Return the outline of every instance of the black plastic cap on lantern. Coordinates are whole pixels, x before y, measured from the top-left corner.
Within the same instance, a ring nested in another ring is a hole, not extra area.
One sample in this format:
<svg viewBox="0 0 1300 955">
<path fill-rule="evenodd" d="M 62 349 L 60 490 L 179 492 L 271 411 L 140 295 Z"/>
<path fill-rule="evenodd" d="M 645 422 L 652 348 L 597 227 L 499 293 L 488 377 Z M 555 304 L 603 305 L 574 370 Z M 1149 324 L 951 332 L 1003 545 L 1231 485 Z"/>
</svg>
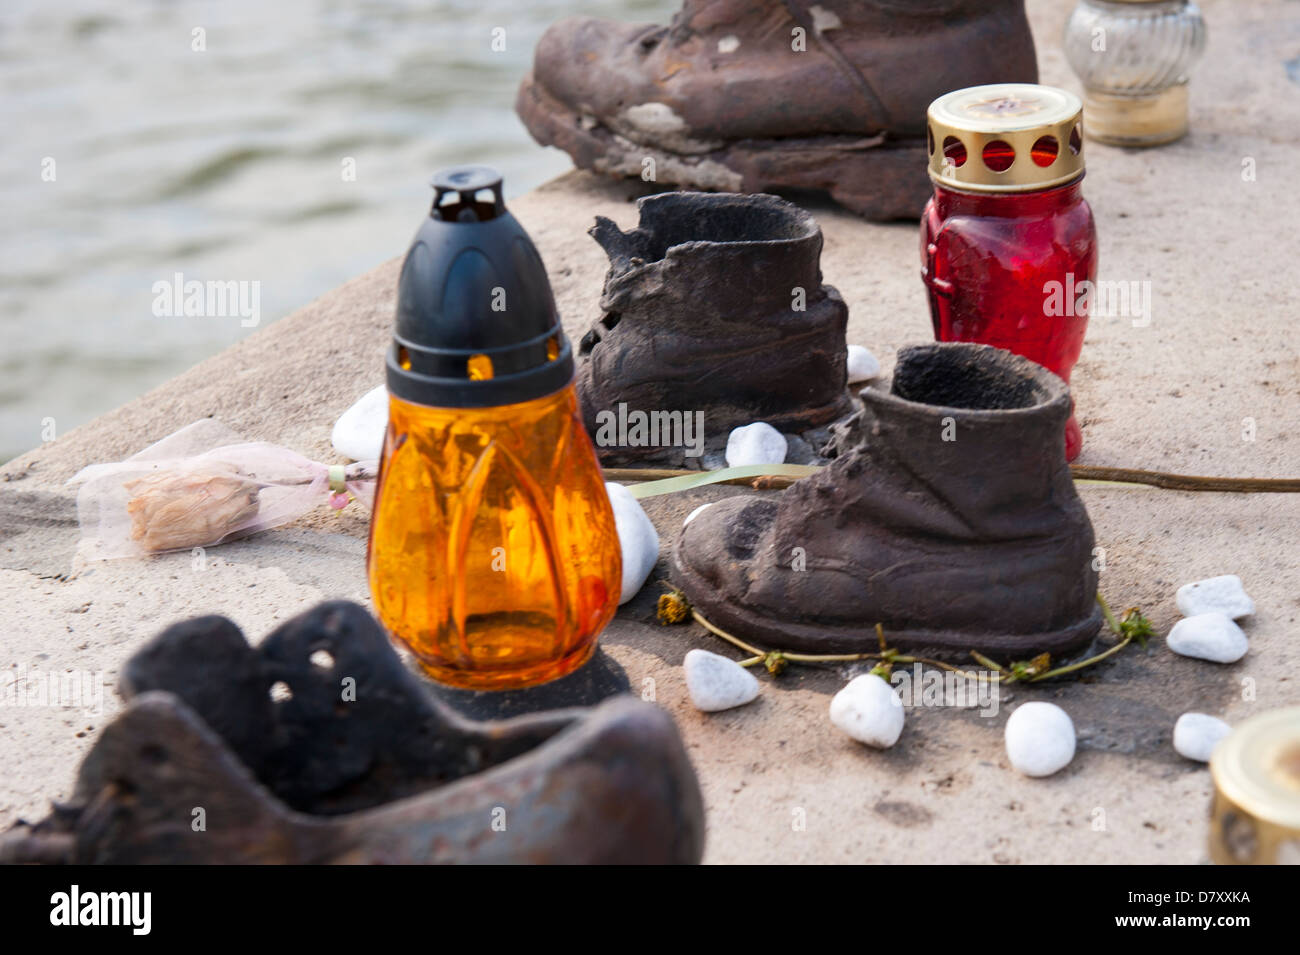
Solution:
<svg viewBox="0 0 1300 955">
<path fill-rule="evenodd" d="M 402 400 L 434 407 L 486 407 L 524 402 L 556 392 L 573 381 L 573 352 L 560 324 L 548 278 L 536 248 L 520 224 L 504 207 L 501 174 L 486 166 L 463 166 L 440 171 L 433 176 L 434 200 L 429 216 L 421 225 L 403 263 L 399 280 L 394 340 L 387 357 L 388 392 Z"/>
</svg>

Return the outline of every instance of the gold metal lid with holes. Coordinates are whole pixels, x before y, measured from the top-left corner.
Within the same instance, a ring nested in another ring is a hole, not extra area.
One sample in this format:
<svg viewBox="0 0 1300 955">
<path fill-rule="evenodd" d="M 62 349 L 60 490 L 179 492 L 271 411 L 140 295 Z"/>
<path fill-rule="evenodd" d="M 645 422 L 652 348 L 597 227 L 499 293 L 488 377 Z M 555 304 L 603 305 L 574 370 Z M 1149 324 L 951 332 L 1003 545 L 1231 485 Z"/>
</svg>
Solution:
<svg viewBox="0 0 1300 955">
<path fill-rule="evenodd" d="M 952 91 L 934 100 L 927 111 L 930 178 L 939 185 L 966 191 L 987 192 L 1029 192 L 1055 187 L 1077 179 L 1084 172 L 1082 116 L 1082 103 L 1075 94 L 1053 87 L 1030 84 L 995 84 Z"/>
<path fill-rule="evenodd" d="M 1211 859 L 1218 864 L 1300 864 L 1300 707 L 1291 707 L 1262 713 L 1240 724 L 1214 751 L 1209 765 L 1215 788 L 1212 810 L 1209 843 Z"/>
</svg>

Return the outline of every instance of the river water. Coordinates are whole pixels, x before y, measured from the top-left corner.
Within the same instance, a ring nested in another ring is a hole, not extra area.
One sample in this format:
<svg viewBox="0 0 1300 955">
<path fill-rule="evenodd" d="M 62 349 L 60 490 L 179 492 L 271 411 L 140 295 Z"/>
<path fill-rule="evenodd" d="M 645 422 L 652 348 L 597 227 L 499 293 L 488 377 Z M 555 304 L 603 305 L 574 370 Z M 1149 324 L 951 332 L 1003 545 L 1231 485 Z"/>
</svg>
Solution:
<svg viewBox="0 0 1300 955">
<path fill-rule="evenodd" d="M 338 0 L 120 0 L 5 0 L 0 6 L 0 205 L 7 218 L 0 240 L 0 462 L 142 393 L 255 330 L 249 310 L 224 317 L 158 314 L 156 284 L 183 281 L 257 283 L 259 328 L 404 249 L 429 203 L 429 173 L 444 165 L 486 161 L 504 172 L 508 197 L 528 190 L 570 167 L 566 155 L 534 144 L 513 113 L 513 97 L 540 34 L 555 19 L 580 13 L 663 22 L 677 4 L 664 0 L 399 0 L 362 2 Z"/>
</svg>

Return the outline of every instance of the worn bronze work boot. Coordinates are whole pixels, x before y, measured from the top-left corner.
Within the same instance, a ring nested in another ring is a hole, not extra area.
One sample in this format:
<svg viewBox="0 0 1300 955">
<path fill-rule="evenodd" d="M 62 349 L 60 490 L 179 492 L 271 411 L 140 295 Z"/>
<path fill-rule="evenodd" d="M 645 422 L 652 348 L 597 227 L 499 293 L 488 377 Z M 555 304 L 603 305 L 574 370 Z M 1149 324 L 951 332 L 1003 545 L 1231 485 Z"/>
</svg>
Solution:
<svg viewBox="0 0 1300 955">
<path fill-rule="evenodd" d="M 974 649 L 1005 660 L 1071 651 L 1086 645 L 1100 628 L 1093 530 L 1064 458 L 1063 427 L 1071 409 L 1068 388 L 1061 379 L 1031 361 L 987 345 L 938 343 L 901 349 L 890 392 L 864 389 L 865 410 L 848 422 L 835 463 L 775 496 L 740 496 L 709 506 L 686 525 L 675 552 L 673 579 L 702 614 L 716 626 L 769 647 L 820 652 L 865 652 L 877 647 L 876 624 L 882 623 L 889 646 L 965 654 Z"/>
<path fill-rule="evenodd" d="M 926 110 L 932 99 L 951 90 L 988 83 L 1037 81 L 1035 49 L 1021 0 L 686 0 L 669 27 L 578 17 L 553 24 L 537 45 L 533 70 L 521 86 L 515 108 L 536 140 L 566 150 L 580 168 L 709 190 L 755 192 L 794 188 L 825 190 L 846 207 L 875 220 L 918 217 L 931 190 L 926 174 Z"/>
<path fill-rule="evenodd" d="M 846 368 L 847 308 L 836 289 L 822 283 L 819 263 L 823 240 L 817 221 L 797 206 L 771 196 L 678 192 L 647 197 L 639 200 L 640 225 L 626 234 L 602 216 L 590 232 L 611 258 L 600 305 L 604 313 L 580 341 L 577 386 L 584 420 L 604 465 L 655 463 L 692 467 L 689 452 L 674 436 L 650 435 L 642 443 L 626 428 L 610 429 L 626 417 L 680 414 L 691 425 L 697 420 L 712 438 L 723 440 L 734 427 L 762 421 L 792 433 L 825 424 L 851 411 Z M 661 420 L 675 427 L 676 417 Z"/>
<path fill-rule="evenodd" d="M 373 618 L 358 605 L 338 602 L 322 604 L 276 630 L 254 649 L 224 617 L 202 617 L 170 627 L 128 661 L 122 683 L 128 706 L 102 733 L 80 767 L 73 797 L 36 825 L 20 823 L 0 837 L 0 863 L 354 863 L 695 863 L 703 853 L 704 817 L 699 786 L 671 718 L 657 707 L 623 694 L 589 709 L 563 709 L 488 724 L 465 721 L 430 698 L 423 683 L 404 667 Z"/>
</svg>

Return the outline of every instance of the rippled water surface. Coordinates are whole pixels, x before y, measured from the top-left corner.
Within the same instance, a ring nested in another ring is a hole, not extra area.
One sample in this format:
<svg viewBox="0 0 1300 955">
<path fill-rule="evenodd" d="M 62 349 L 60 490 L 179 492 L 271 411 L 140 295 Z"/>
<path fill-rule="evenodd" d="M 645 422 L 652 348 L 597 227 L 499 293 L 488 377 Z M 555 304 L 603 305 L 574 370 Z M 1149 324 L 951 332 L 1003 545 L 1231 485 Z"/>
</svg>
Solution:
<svg viewBox="0 0 1300 955">
<path fill-rule="evenodd" d="M 555 19 L 579 13 L 664 22 L 676 3 L 648 0 L 349 2 L 322 0 L 115 2 L 5 0 L 0 6 L 0 85 L 4 133 L 0 138 L 0 201 L 8 219 L 0 240 L 0 461 L 24 451 L 149 389 L 254 330 L 234 317 L 157 317 L 153 285 L 181 273 L 187 280 L 260 282 L 261 326 L 405 249 L 429 198 L 428 175 L 439 166 L 470 161 L 494 163 L 506 176 L 507 196 L 525 191 L 570 167 L 566 155 L 534 145 L 512 111 L 514 95 L 540 33 Z M 505 51 L 492 50 L 494 28 L 504 28 Z M 347 159 L 355 163 L 355 182 L 343 179 Z M 194 50 L 196 29 L 206 50 Z"/>
</svg>

